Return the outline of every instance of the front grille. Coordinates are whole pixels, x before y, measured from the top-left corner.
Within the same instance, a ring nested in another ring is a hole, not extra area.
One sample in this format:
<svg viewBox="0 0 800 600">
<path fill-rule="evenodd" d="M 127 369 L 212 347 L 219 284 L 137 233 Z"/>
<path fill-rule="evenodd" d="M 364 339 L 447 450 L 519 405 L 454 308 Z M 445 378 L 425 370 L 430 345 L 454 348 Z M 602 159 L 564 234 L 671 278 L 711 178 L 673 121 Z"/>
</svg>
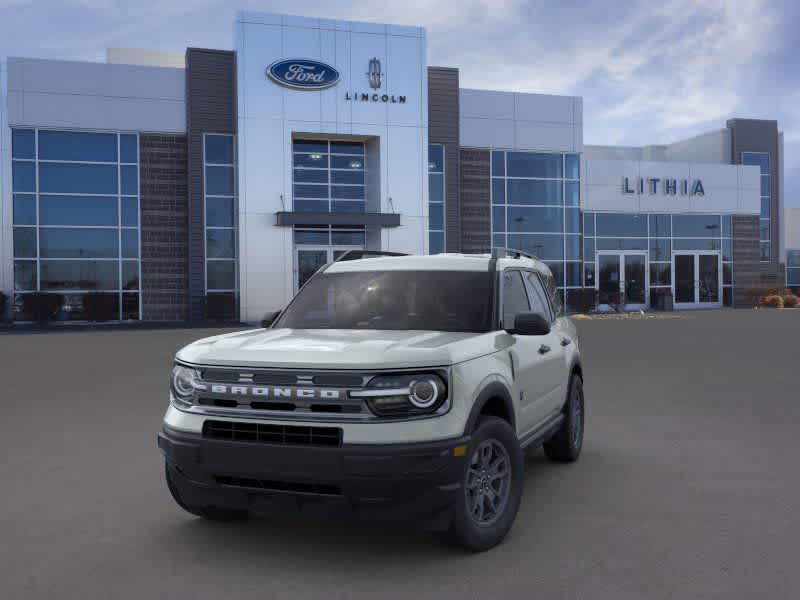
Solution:
<svg viewBox="0 0 800 600">
<path fill-rule="evenodd" d="M 320 427 L 234 422 L 208 420 L 203 424 L 203 436 L 207 438 L 284 445 L 300 445 L 311 446 L 340 447 L 342 443 L 342 428 Z"/>
<path fill-rule="evenodd" d="M 341 491 L 339 487 L 335 485 L 316 483 L 294 482 L 278 481 L 236 477 L 228 476 L 215 476 L 216 482 L 221 485 L 239 487 L 260 489 L 270 491 L 296 493 L 335 496 L 341 495 Z"/>
</svg>

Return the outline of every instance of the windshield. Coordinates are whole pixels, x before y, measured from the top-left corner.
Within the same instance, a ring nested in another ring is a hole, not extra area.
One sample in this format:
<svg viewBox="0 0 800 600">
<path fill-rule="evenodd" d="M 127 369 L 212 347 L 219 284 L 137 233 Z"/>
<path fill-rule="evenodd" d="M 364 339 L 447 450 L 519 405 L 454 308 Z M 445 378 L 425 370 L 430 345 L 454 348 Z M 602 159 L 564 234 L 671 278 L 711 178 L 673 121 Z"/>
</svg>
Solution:
<svg viewBox="0 0 800 600">
<path fill-rule="evenodd" d="M 489 332 L 491 321 L 492 280 L 489 272 L 461 271 L 363 271 L 365 272 L 322 273 L 315 276 L 306 284 L 273 327 L 280 328 L 311 329 L 354 329 L 421 330 L 464 332 Z"/>
</svg>

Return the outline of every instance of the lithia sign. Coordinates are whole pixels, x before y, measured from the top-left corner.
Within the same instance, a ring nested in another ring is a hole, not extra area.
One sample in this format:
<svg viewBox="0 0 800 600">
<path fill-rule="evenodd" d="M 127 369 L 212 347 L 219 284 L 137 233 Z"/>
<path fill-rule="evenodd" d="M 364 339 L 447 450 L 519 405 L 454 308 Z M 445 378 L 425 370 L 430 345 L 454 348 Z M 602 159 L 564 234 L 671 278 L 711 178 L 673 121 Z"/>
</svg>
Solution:
<svg viewBox="0 0 800 600">
<path fill-rule="evenodd" d="M 327 64 L 319 61 L 307 59 L 282 59 L 271 64 L 267 69 L 267 76 L 274 82 L 285 87 L 298 90 L 322 90 L 335 86 L 340 80 L 340 74 L 338 70 Z M 382 93 L 376 92 L 382 87 L 384 75 L 381 69 L 381 64 L 379 58 L 375 57 L 369 61 L 368 70 L 365 74 L 372 92 L 346 91 L 344 97 L 345 101 L 362 102 L 391 103 L 406 104 L 406 96 Z"/>
<path fill-rule="evenodd" d="M 655 194 L 660 191 L 665 195 L 679 195 L 705 196 L 704 188 L 701 180 L 697 179 L 695 180 L 667 178 L 635 178 L 623 177 L 622 186 L 622 192 L 625 194 L 634 194 L 641 195 L 645 194 L 645 189 L 650 195 Z"/>
</svg>

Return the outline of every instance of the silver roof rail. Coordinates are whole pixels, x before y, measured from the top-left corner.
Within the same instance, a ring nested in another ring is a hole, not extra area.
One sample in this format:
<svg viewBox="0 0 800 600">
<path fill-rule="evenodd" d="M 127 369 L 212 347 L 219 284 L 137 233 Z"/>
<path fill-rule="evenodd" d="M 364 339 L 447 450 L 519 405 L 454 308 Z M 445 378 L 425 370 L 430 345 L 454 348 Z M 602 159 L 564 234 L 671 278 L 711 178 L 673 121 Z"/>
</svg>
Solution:
<svg viewBox="0 0 800 600">
<path fill-rule="evenodd" d="M 502 247 L 491 247 L 491 256 L 493 259 L 504 258 L 519 258 L 523 257 L 531 259 L 538 260 L 538 257 L 522 251 L 514 249 Z"/>
<path fill-rule="evenodd" d="M 367 250 L 354 249 L 346 251 L 332 262 L 339 262 L 357 260 L 365 258 L 400 256 L 409 256 L 404 253 L 385 251 L 377 251 Z"/>
</svg>

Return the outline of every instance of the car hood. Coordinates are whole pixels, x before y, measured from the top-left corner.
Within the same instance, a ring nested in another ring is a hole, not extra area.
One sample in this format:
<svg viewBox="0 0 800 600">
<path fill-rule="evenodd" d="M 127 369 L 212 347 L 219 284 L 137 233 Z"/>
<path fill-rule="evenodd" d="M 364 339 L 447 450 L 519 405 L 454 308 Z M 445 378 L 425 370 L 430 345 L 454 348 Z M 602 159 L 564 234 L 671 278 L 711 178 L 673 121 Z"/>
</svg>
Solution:
<svg viewBox="0 0 800 600">
<path fill-rule="evenodd" d="M 230 366 L 341 369 L 409 368 L 450 365 L 493 352 L 492 333 L 432 332 L 428 331 L 257 329 L 201 339 L 178 351 L 176 359 L 194 364 Z"/>
</svg>

